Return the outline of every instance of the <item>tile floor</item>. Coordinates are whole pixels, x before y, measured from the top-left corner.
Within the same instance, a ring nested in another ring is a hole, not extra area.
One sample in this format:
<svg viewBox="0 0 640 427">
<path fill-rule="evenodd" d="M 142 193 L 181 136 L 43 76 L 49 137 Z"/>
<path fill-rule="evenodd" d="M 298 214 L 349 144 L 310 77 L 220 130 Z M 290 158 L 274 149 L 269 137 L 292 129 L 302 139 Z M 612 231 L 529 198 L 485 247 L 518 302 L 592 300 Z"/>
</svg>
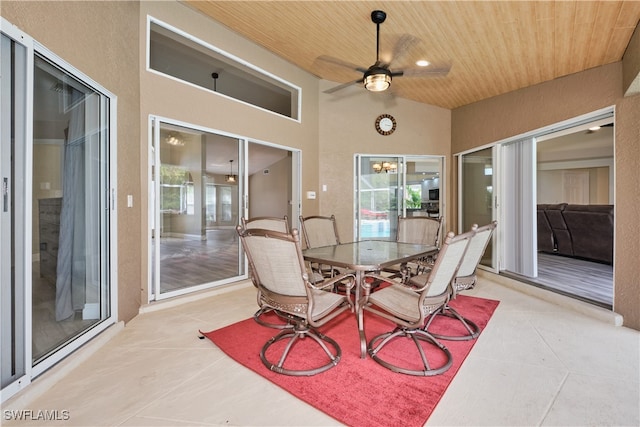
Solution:
<svg viewBox="0 0 640 427">
<path fill-rule="evenodd" d="M 222 425 L 301 426 L 340 425 L 336 421 L 295 398 L 263 378 L 232 361 L 207 340 L 198 339 L 198 329 L 212 330 L 248 317 L 255 311 L 255 290 L 249 283 L 181 304 L 162 303 L 166 308 L 146 310 L 124 327 L 114 326 L 113 337 L 97 348 L 82 350 L 40 377 L 25 391 L 4 404 L 2 425 L 145 426 L 218 426 Z M 640 332 L 613 324 L 526 294 L 484 275 L 477 287 L 468 294 L 501 300 L 500 305 L 426 425 L 521 426 L 545 425 L 560 426 L 640 426 Z M 17 409 L 59 411 L 62 419 L 68 413 L 68 419 L 54 422 L 6 420 L 6 411 Z"/>
</svg>

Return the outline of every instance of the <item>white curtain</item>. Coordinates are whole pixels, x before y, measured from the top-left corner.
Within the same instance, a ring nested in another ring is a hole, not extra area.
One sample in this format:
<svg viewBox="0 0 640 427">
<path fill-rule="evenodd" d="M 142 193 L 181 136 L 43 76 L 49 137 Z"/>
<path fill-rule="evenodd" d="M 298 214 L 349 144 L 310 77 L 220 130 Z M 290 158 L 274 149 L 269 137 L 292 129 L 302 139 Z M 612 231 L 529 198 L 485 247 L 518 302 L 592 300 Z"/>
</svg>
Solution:
<svg viewBox="0 0 640 427">
<path fill-rule="evenodd" d="M 501 224 L 503 238 L 504 270 L 530 277 L 537 277 L 537 250 L 536 193 L 536 146 L 534 137 L 507 144 L 503 147 L 502 159 L 504 176 L 503 185 L 503 212 Z"/>
<path fill-rule="evenodd" d="M 86 298 L 85 220 L 86 216 L 85 211 L 86 174 L 85 167 L 85 111 L 84 94 L 76 90 L 72 90 L 70 120 L 64 152 L 62 187 L 63 191 L 57 266 L 56 297 L 56 320 L 60 321 L 71 317 L 76 310 L 83 310 Z"/>
</svg>

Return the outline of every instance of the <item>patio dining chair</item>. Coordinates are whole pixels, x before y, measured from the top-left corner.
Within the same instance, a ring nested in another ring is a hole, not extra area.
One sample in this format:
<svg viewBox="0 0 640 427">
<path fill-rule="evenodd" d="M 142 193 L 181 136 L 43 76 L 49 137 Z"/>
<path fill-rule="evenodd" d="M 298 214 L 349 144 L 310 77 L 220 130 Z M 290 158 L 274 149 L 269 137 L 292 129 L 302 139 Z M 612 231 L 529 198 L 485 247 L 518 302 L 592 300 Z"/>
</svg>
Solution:
<svg viewBox="0 0 640 427">
<path fill-rule="evenodd" d="M 250 265 L 254 282 L 257 287 L 260 307 L 268 307 L 280 316 L 287 319 L 293 327 L 284 329 L 265 343 L 260 352 L 260 357 L 263 363 L 268 369 L 281 374 L 297 376 L 309 376 L 323 372 L 337 365 L 341 357 L 341 349 L 337 342 L 331 338 L 320 333 L 317 329 L 345 311 L 352 309 L 352 304 L 348 296 L 330 292 L 337 281 L 347 284 L 350 289 L 354 284 L 356 278 L 352 275 L 338 276 L 327 279 L 321 283 L 311 283 L 304 262 L 298 230 L 294 228 L 290 234 L 262 229 L 244 229 L 238 225 L 237 230 Z M 301 340 L 314 342 L 327 357 L 318 362 L 307 362 L 308 355 L 296 357 L 296 345 Z M 279 341 L 287 341 L 283 350 L 280 345 L 273 346 L 273 352 L 268 350 Z M 280 353 L 276 358 L 272 353 Z M 303 366 L 299 364 L 304 362 L 308 363 Z"/>
<path fill-rule="evenodd" d="M 396 241 L 406 243 L 439 246 L 440 234 L 443 218 L 419 217 L 406 217 L 398 216 Z M 390 273 L 390 277 L 395 278 L 400 277 L 403 282 L 407 282 L 411 277 L 424 272 L 432 267 L 435 258 L 431 255 L 430 257 L 419 259 L 385 268 L 383 271 Z"/>
<path fill-rule="evenodd" d="M 340 244 L 336 220 L 334 215 L 328 216 L 312 216 L 306 217 L 300 216 L 300 225 L 305 244 L 307 248 L 313 248 L 327 246 L 331 246 Z M 325 265 L 311 265 L 312 271 L 325 277 L 332 277 L 337 275 L 354 273 L 343 268 Z M 341 286 L 337 285 L 335 290 L 343 290 Z"/>
<path fill-rule="evenodd" d="M 459 292 L 471 289 L 475 286 L 477 278 L 476 271 L 484 253 L 497 226 L 497 221 L 494 221 L 479 228 L 475 223 L 471 230 L 474 232 L 459 268 L 451 284 L 452 290 L 450 299 L 453 300 Z M 459 312 L 449 305 L 449 300 L 429 317 L 425 326 L 425 330 L 428 330 L 436 316 L 445 316 L 459 320 L 467 331 L 467 335 L 446 335 L 433 333 L 430 334 L 439 339 L 459 341 L 475 339 L 479 335 L 481 331 L 480 327 L 471 320 L 463 317 Z"/>
<path fill-rule="evenodd" d="M 244 229 L 253 229 L 257 228 L 270 230 L 273 231 L 277 231 L 285 233 L 289 233 L 289 224 L 287 215 L 284 215 L 284 217 L 274 217 L 264 216 L 248 218 L 241 218 L 241 223 Z"/>
<path fill-rule="evenodd" d="M 335 245 L 340 244 L 335 216 L 331 215 L 332 216 L 312 216 L 306 217 L 300 216 L 301 231 L 307 248 L 311 248 Z"/>
<path fill-rule="evenodd" d="M 367 352 L 376 362 L 395 372 L 418 376 L 431 376 L 440 374 L 449 369 L 452 363 L 452 356 L 449 350 L 427 331 L 423 328 L 427 317 L 441 308 L 451 296 L 451 282 L 455 276 L 467 248 L 468 243 L 475 232 L 469 232 L 455 236 L 451 231 L 447 236 L 433 265 L 429 272 L 413 277 L 414 286 L 392 280 L 384 276 L 371 274 L 366 275 L 389 285 L 372 293 L 366 292 L 358 312 L 359 329 L 364 331 L 364 310 L 394 322 L 396 326 L 394 330 L 376 336 L 367 343 Z M 389 344 L 400 339 L 405 339 L 416 346 L 415 355 L 420 357 L 417 362 L 408 355 L 398 358 L 395 352 L 395 346 Z"/>
<path fill-rule="evenodd" d="M 286 215 L 283 217 L 272 217 L 264 216 L 248 218 L 242 217 L 241 220 L 242 229 L 262 229 L 281 232 L 284 233 L 289 233 L 289 227 L 288 218 Z M 284 322 L 277 323 L 263 320 L 264 314 L 274 311 L 268 306 L 262 306 L 260 294 L 258 293 L 257 301 L 260 307 L 254 314 L 254 318 L 260 325 L 278 329 L 292 328 L 294 326 L 284 318 Z M 313 276 L 312 280 L 320 281 L 324 279 Z M 256 282 L 251 275 L 253 284 L 257 287 Z M 250 268 L 249 274 L 252 275 L 254 271 Z"/>
</svg>

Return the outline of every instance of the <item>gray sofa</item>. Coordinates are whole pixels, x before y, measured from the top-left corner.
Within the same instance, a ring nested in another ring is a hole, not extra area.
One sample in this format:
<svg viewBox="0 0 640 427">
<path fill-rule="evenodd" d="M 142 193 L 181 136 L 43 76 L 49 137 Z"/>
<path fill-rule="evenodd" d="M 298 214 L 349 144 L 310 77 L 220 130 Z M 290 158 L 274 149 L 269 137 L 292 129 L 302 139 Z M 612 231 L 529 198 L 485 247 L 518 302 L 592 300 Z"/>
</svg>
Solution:
<svg viewBox="0 0 640 427">
<path fill-rule="evenodd" d="M 613 264 L 613 205 L 577 205 L 562 203 L 560 204 L 538 204 L 537 209 L 538 236 L 538 251 L 585 259 L 609 264 Z"/>
</svg>

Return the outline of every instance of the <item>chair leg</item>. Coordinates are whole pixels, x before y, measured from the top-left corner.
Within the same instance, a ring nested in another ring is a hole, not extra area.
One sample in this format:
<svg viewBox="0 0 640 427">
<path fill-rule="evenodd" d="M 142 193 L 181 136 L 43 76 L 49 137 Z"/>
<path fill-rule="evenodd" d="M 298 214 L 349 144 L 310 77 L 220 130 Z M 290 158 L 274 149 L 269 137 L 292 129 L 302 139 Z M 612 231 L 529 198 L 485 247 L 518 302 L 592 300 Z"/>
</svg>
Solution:
<svg viewBox="0 0 640 427">
<path fill-rule="evenodd" d="M 461 315 L 453 308 L 447 304 L 446 304 L 431 314 L 423 329 L 427 332 L 432 322 L 437 316 L 442 316 L 459 320 L 467 331 L 467 335 L 446 335 L 429 332 L 429 333 L 436 338 L 451 341 L 462 341 L 471 340 L 477 338 L 481 332 L 481 328 L 471 320 L 465 318 Z"/>
<path fill-rule="evenodd" d="M 268 306 L 264 306 L 254 313 L 253 317 L 256 322 L 261 325 L 267 327 L 275 329 L 292 329 L 294 326 L 290 317 L 283 315 L 279 312 Z M 282 319 L 287 323 L 274 323 L 263 320 L 263 315 L 272 312 L 280 318 Z"/>
<path fill-rule="evenodd" d="M 382 334 L 375 337 L 369 342 L 368 349 L 368 353 L 374 361 L 394 372 L 417 376 L 432 376 L 441 374 L 450 368 L 453 360 L 450 351 L 430 334 L 422 329 L 397 328 L 393 331 Z M 393 340 L 398 338 L 410 338 L 417 348 L 418 353 L 420 357 L 422 365 L 424 369 L 418 370 L 399 366 L 383 359 L 380 355 L 381 350 L 389 343 Z M 440 366 L 436 367 L 432 367 L 428 360 L 423 348 L 420 342 L 425 342 L 436 347 L 441 352 L 445 355 L 446 361 Z"/>
<path fill-rule="evenodd" d="M 311 376 L 325 371 L 337 365 L 341 358 L 341 349 L 336 341 L 322 334 L 316 330 L 303 323 L 297 323 L 293 329 L 285 329 L 265 343 L 260 353 L 260 357 L 264 365 L 272 371 L 282 374 L 293 376 Z M 329 362 L 321 366 L 305 369 L 293 369 L 285 368 L 284 364 L 295 344 L 300 340 L 306 338 L 310 338 L 317 343 L 327 356 L 329 360 Z M 269 347 L 275 343 L 287 339 L 289 340 L 277 363 L 273 363 L 267 359 L 266 354 Z M 328 348 L 327 344 L 333 348 L 333 352 Z"/>
</svg>

